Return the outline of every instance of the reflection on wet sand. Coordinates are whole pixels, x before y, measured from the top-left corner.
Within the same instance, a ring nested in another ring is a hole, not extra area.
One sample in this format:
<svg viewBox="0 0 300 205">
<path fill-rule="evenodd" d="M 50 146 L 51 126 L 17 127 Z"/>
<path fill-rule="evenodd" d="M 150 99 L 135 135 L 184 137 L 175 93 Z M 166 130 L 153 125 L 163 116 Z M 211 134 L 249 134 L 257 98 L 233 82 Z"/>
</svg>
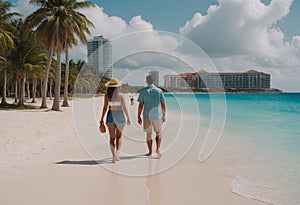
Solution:
<svg viewBox="0 0 300 205">
<path fill-rule="evenodd" d="M 145 179 L 144 184 L 148 190 L 147 196 L 149 200 L 149 204 L 152 205 L 152 204 L 159 205 L 164 204 L 163 201 L 164 201 L 163 198 L 164 195 L 163 190 L 163 185 L 160 178 L 161 176 L 162 175 L 158 173 L 150 176 L 146 176 Z M 161 160 L 157 160 L 149 159 L 148 162 L 148 173 L 157 173 L 159 170 Z"/>
</svg>

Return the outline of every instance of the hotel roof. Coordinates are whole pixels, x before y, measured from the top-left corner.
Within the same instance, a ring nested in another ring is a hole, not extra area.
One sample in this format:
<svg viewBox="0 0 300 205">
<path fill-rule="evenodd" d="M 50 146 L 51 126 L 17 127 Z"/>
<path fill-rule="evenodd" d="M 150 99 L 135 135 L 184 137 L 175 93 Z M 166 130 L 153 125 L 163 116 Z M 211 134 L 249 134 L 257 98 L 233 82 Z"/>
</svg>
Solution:
<svg viewBox="0 0 300 205">
<path fill-rule="evenodd" d="M 187 77 L 195 75 L 197 73 L 182 73 L 180 74 L 170 74 L 163 76 L 166 77 Z"/>
<path fill-rule="evenodd" d="M 253 70 L 249 70 L 245 72 L 208 72 L 204 70 L 200 70 L 196 73 L 201 74 L 206 74 L 221 75 L 225 75 L 240 74 L 261 74 L 270 75 L 270 74 L 262 72 L 257 71 L 252 69 Z"/>
<path fill-rule="evenodd" d="M 166 75 L 163 77 L 187 77 L 195 75 L 203 75 L 207 74 L 212 75 L 236 75 L 253 74 L 259 74 L 270 75 L 270 74 L 262 72 L 257 71 L 252 69 L 245 72 L 208 72 L 202 69 L 197 72 L 193 73 L 189 73 L 173 74 Z"/>
</svg>

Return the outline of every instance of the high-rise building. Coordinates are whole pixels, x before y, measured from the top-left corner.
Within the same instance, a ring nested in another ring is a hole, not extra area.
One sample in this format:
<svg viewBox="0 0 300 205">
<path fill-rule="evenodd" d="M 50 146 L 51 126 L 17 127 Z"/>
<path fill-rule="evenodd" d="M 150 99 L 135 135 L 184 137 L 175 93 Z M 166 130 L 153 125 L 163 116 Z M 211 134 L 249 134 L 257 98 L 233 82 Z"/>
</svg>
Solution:
<svg viewBox="0 0 300 205">
<path fill-rule="evenodd" d="M 159 71 L 155 70 L 153 70 L 148 73 L 153 76 L 154 80 L 154 84 L 155 86 L 159 86 Z"/>
<path fill-rule="evenodd" d="M 93 40 L 88 41 L 88 64 L 92 66 L 97 69 L 103 73 L 104 73 L 104 76 L 108 78 L 112 78 L 113 74 L 112 55 L 112 44 L 110 40 L 105 38 L 101 35 L 102 36 L 97 36 L 92 39 Z"/>
</svg>

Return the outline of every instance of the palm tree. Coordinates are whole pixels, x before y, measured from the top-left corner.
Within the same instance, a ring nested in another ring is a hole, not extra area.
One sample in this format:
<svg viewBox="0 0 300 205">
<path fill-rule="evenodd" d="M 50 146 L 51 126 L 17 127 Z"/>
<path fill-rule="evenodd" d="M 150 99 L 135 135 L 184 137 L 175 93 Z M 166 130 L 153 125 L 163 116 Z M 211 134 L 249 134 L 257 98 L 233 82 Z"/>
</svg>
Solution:
<svg viewBox="0 0 300 205">
<path fill-rule="evenodd" d="M 14 12 L 9 12 L 12 6 L 12 4 L 8 2 L 1 0 L 0 1 L 0 36 L 1 48 L 0 46 L 1 51 L 8 49 L 14 46 L 14 43 L 12 37 L 15 30 L 14 26 L 11 23 L 10 25 L 10 21 L 13 17 L 18 16 L 22 16 L 18 13 Z"/>
<path fill-rule="evenodd" d="M 63 106 L 69 106 L 68 101 L 68 88 L 69 82 L 68 84 L 69 76 L 69 47 L 72 47 L 72 45 L 77 45 L 78 43 L 77 38 L 76 40 L 75 36 L 79 38 L 79 40 L 83 43 L 87 43 L 86 34 L 90 34 L 90 32 L 88 26 L 94 26 L 92 22 L 87 19 L 83 14 L 77 11 L 77 10 L 81 9 L 88 8 L 94 5 L 86 1 L 84 2 L 78 2 L 75 0 L 68 0 L 66 6 L 67 10 L 69 14 L 66 18 L 67 26 L 68 26 L 65 31 L 66 33 L 65 46 L 66 44 L 65 50 L 66 58 L 65 62 L 66 62 L 64 90 L 64 95 Z"/>
<path fill-rule="evenodd" d="M 53 88 L 53 84 L 55 80 L 55 72 L 56 68 L 55 70 L 57 64 L 58 63 L 54 62 L 52 63 L 52 67 L 49 72 L 49 96 L 51 101 L 53 96 L 52 92 Z"/>
<path fill-rule="evenodd" d="M 40 40 L 44 47 L 48 52 L 48 56 L 47 63 L 44 76 L 44 81 L 42 87 L 42 99 L 41 108 L 47 108 L 47 101 L 46 103 L 48 82 L 49 70 L 50 70 L 52 61 L 53 53 L 55 45 L 55 39 L 56 37 L 52 31 L 54 31 L 55 27 L 55 18 L 53 19 L 53 13 L 52 11 L 54 6 L 53 6 L 52 2 L 45 0 L 30 0 L 30 3 L 35 4 L 41 6 L 41 8 L 31 14 L 26 18 L 25 22 L 26 28 L 27 30 L 31 30 L 35 29 L 35 33 L 36 39 Z"/>
<path fill-rule="evenodd" d="M 25 86 L 26 82 L 30 79 L 30 75 L 34 70 L 43 68 L 43 65 L 46 65 L 47 56 L 45 52 L 41 48 L 39 44 L 35 41 L 34 37 L 33 32 L 24 32 L 24 24 L 21 18 L 13 22 L 13 24 L 17 28 L 19 32 L 15 35 L 14 40 L 15 48 L 10 50 L 12 51 L 8 57 L 8 60 L 11 68 L 15 70 L 16 75 L 16 79 L 20 82 L 21 81 L 20 85 L 20 89 L 19 102 L 18 104 L 23 105 L 25 101 Z"/>
<path fill-rule="evenodd" d="M 1 104 L 7 104 L 6 97 L 6 93 L 7 77 L 7 70 L 6 63 L 5 65 L 6 59 L 4 57 L 0 56 L 0 71 L 4 71 L 4 75 L 3 88 L 3 92 L 2 97 Z"/>
<path fill-rule="evenodd" d="M 36 93 L 37 89 L 38 79 L 40 79 L 43 77 L 44 67 L 46 65 L 38 64 L 39 65 L 30 64 L 28 67 L 27 74 L 28 78 L 27 81 L 28 85 L 31 80 L 32 84 L 32 92 L 31 90 L 32 96 L 32 103 L 36 103 Z M 47 57 L 44 52 L 43 54 L 38 55 L 35 60 L 41 62 L 46 62 Z"/>
<path fill-rule="evenodd" d="M 68 51 L 67 48 L 71 45 L 76 45 L 77 41 L 74 34 L 81 40 L 86 40 L 85 33 L 89 33 L 88 26 L 93 24 L 82 14 L 76 10 L 92 6 L 92 4 L 88 2 L 78 2 L 75 0 L 30 0 L 30 3 L 40 6 L 41 7 L 26 18 L 26 23 L 30 29 L 35 29 L 36 36 L 44 42 L 45 47 L 48 51 L 49 54 L 48 59 L 47 68 L 45 73 L 43 93 L 43 98 L 41 107 L 46 107 L 46 99 L 48 76 L 54 50 L 57 55 L 57 66 L 55 88 L 55 97 L 53 102 L 52 110 L 60 110 L 59 100 L 60 96 L 61 61 L 60 56 L 61 52 Z"/>
<path fill-rule="evenodd" d="M 75 92 L 78 94 L 93 94 L 97 92 L 99 84 L 99 79 L 103 79 L 102 78 L 104 74 L 97 70 L 92 66 L 84 64 L 81 68 L 78 76 L 76 80 L 75 87 Z"/>
<path fill-rule="evenodd" d="M 73 93 L 74 91 L 74 86 L 79 72 L 84 62 L 83 61 L 79 61 L 76 63 L 72 60 L 70 60 L 69 63 L 69 83 L 68 87 L 70 92 Z"/>
<path fill-rule="evenodd" d="M 14 17 L 16 16 L 20 16 L 20 14 L 15 12 L 9 12 L 12 6 L 11 3 L 1 0 L 0 1 L 0 41 L 1 45 L 0 50 L 0 62 L 4 62 L 5 60 L 4 53 L 8 53 L 7 52 L 10 48 L 14 47 L 14 43 L 12 37 L 13 37 L 13 33 L 16 29 L 11 25 L 9 21 Z M 6 99 L 6 95 L 7 75 L 7 69 L 4 65 L 4 78 L 3 91 L 2 100 L 1 104 L 7 104 Z"/>
</svg>

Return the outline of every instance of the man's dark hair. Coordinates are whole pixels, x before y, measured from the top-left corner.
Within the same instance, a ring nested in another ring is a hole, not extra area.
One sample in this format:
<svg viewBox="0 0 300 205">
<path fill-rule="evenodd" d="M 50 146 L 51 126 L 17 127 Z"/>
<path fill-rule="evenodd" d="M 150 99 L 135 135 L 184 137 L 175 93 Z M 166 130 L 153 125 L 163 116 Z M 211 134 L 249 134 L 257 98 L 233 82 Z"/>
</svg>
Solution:
<svg viewBox="0 0 300 205">
<path fill-rule="evenodd" d="M 149 75 L 146 76 L 146 82 L 149 84 L 153 84 L 154 82 L 155 81 L 153 76 L 149 74 Z"/>
</svg>

